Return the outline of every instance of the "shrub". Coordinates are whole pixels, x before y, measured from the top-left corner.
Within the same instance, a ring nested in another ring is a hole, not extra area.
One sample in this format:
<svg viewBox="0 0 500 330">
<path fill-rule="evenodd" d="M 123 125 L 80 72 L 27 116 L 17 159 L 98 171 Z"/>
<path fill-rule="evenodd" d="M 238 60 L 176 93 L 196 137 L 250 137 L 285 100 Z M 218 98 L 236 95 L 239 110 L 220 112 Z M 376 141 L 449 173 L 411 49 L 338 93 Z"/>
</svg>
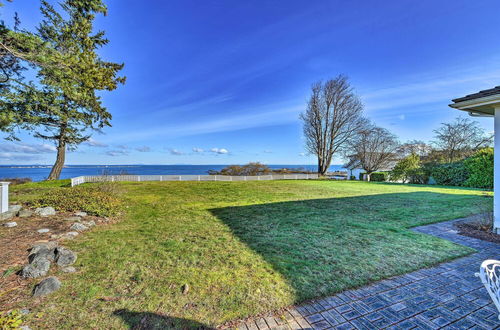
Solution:
<svg viewBox="0 0 500 330">
<path fill-rule="evenodd" d="M 468 173 L 466 168 L 462 162 L 454 162 L 456 163 L 443 164 L 439 164 L 432 167 L 431 172 L 432 177 L 435 179 L 436 183 L 440 185 L 444 185 L 461 186 L 466 181 L 468 177 Z"/>
<path fill-rule="evenodd" d="M 400 181 L 400 180 L 404 183 L 409 182 L 413 176 L 416 176 L 419 171 L 420 167 L 420 157 L 413 153 L 408 156 L 398 161 L 398 162 L 390 173 L 390 179 L 393 181 Z"/>
<path fill-rule="evenodd" d="M 11 185 L 17 185 L 32 182 L 31 178 L 0 178 L 0 181 L 5 182 L 10 182 Z"/>
<path fill-rule="evenodd" d="M 463 164 L 465 168 L 469 175 L 467 179 L 463 183 L 463 185 L 469 187 L 484 188 L 493 189 L 493 179 L 494 167 L 493 163 L 494 159 L 494 153 L 493 148 L 486 148 L 478 151 L 470 157 L 464 160 Z"/>
<path fill-rule="evenodd" d="M 252 176 L 265 174 L 269 174 L 273 171 L 266 165 L 256 162 L 254 163 L 250 163 L 242 166 L 238 165 L 230 165 L 226 167 L 219 171 L 210 170 L 209 173 L 211 175 L 219 175 L 242 176 Z"/>
<path fill-rule="evenodd" d="M 67 212 L 83 211 L 98 216 L 112 216 L 118 213 L 121 203 L 117 195 L 116 185 L 109 183 L 79 186 L 71 188 L 56 188 L 46 192 L 31 201 L 27 203 L 33 207 L 42 207 L 51 206 L 60 211 L 69 211 Z"/>
<path fill-rule="evenodd" d="M 383 182 L 387 181 L 389 174 L 388 172 L 373 172 L 370 177 L 370 181 L 377 182 Z"/>
</svg>

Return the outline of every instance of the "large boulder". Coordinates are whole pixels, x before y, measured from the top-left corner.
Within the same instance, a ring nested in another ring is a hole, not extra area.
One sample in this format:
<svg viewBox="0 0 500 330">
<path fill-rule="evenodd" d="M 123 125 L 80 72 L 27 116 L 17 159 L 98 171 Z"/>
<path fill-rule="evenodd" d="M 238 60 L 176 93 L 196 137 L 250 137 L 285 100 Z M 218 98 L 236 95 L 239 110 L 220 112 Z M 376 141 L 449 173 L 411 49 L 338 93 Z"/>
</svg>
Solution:
<svg viewBox="0 0 500 330">
<path fill-rule="evenodd" d="M 39 245 L 36 250 L 31 249 L 33 250 L 32 251 L 28 257 L 29 262 L 31 263 L 38 258 L 43 258 L 48 260 L 49 261 L 54 261 L 55 259 L 55 246 L 52 246 L 48 244 L 44 244 L 46 245 Z"/>
<path fill-rule="evenodd" d="M 50 232 L 50 229 L 47 228 L 43 228 L 36 231 L 41 234 Z"/>
<path fill-rule="evenodd" d="M 50 261 L 45 258 L 39 257 L 41 258 L 34 258 L 31 262 L 31 263 L 23 267 L 21 271 L 21 276 L 27 278 L 36 278 L 41 277 L 46 275 L 50 268 Z"/>
<path fill-rule="evenodd" d="M 40 282 L 39 284 L 35 286 L 33 293 L 34 298 L 35 297 L 39 297 L 47 295 L 57 290 L 61 287 L 61 282 L 55 277 L 48 277 Z"/>
<path fill-rule="evenodd" d="M 68 249 L 62 247 L 58 247 L 55 251 L 55 262 L 56 262 L 58 266 L 63 267 L 71 265 L 76 261 L 77 257 L 77 255 L 72 251 Z"/>
<path fill-rule="evenodd" d="M 43 217 L 52 216 L 50 215 L 55 215 L 56 213 L 55 209 L 52 207 L 42 207 L 44 208 L 39 208 L 35 209 L 35 214 L 36 214 Z"/>
<path fill-rule="evenodd" d="M 76 211 L 75 216 L 82 217 L 86 217 L 88 214 L 86 212 L 80 211 L 78 212 L 77 213 Z"/>
<path fill-rule="evenodd" d="M 54 249 L 57 247 L 58 243 L 54 241 L 50 241 L 48 242 L 44 242 L 38 243 L 32 246 L 33 247 L 29 250 L 30 254 L 36 253 L 41 250 L 44 249 Z"/>
<path fill-rule="evenodd" d="M 3 226 L 9 228 L 15 227 L 17 226 L 17 222 L 6 222 L 8 223 L 4 223 Z"/>
</svg>

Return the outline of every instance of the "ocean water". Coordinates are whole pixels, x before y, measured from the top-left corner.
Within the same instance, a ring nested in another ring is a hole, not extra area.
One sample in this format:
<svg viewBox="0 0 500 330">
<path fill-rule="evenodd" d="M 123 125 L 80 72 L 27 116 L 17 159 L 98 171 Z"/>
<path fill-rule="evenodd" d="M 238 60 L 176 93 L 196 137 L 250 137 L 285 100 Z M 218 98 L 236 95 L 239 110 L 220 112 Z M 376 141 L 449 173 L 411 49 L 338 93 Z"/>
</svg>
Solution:
<svg viewBox="0 0 500 330">
<path fill-rule="evenodd" d="M 228 165 L 68 165 L 62 170 L 61 179 L 66 179 L 86 175 L 101 175 L 106 174 L 111 175 L 126 174 L 149 175 L 200 175 L 207 174 L 209 170 L 220 170 Z M 41 181 L 47 178 L 51 170 L 51 166 L 39 165 L 0 165 L 0 178 L 28 177 L 34 181 Z M 286 168 L 302 168 L 311 171 L 316 171 L 316 165 L 267 165 L 273 169 Z M 330 171 L 346 170 L 340 165 L 331 165 Z M 360 171 L 353 171 L 353 175 L 357 175 Z"/>
</svg>

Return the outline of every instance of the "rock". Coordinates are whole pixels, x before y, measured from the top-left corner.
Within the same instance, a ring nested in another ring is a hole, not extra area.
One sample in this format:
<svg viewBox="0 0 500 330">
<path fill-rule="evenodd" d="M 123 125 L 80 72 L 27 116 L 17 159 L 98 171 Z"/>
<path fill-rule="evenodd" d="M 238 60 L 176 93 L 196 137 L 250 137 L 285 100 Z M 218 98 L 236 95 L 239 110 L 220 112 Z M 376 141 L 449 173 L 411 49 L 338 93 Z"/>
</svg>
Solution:
<svg viewBox="0 0 500 330">
<path fill-rule="evenodd" d="M 26 315 L 30 313 L 30 310 L 28 309 L 22 309 L 19 311 L 22 315 Z"/>
<path fill-rule="evenodd" d="M 85 212 L 79 211 L 81 212 L 77 212 L 76 211 L 75 216 L 82 217 L 86 217 L 87 215 L 87 213 Z"/>
<path fill-rule="evenodd" d="M 27 278 L 37 278 L 46 275 L 50 268 L 50 261 L 44 258 L 35 258 L 31 263 L 23 267 L 22 271 L 21 272 L 21 276 Z"/>
<path fill-rule="evenodd" d="M 184 284 L 181 288 L 183 294 L 187 294 L 188 293 L 190 288 L 188 284 Z"/>
<path fill-rule="evenodd" d="M 0 220 L 6 220 L 10 219 L 15 216 L 17 212 L 13 212 L 9 210 L 3 213 L 0 213 Z"/>
<path fill-rule="evenodd" d="M 72 217 L 68 217 L 64 219 L 66 221 L 79 222 L 81 221 L 81 217 L 77 216 L 70 216 Z"/>
<path fill-rule="evenodd" d="M 63 233 L 65 234 L 60 235 L 60 239 L 72 239 L 79 235 L 79 233 L 74 231 L 70 231 L 72 232 Z"/>
<path fill-rule="evenodd" d="M 71 230 L 78 231 L 84 231 L 90 229 L 87 226 L 81 223 L 73 223 L 70 228 Z"/>
<path fill-rule="evenodd" d="M 48 277 L 40 282 L 39 284 L 35 286 L 33 294 L 34 297 L 39 297 L 47 295 L 57 290 L 61 287 L 61 282 L 55 277 Z"/>
<path fill-rule="evenodd" d="M 55 259 L 55 247 L 52 247 L 47 244 L 48 245 L 42 245 L 35 251 L 37 252 L 31 252 L 28 258 L 30 264 L 34 262 L 34 260 L 41 258 L 45 258 L 49 261 L 54 261 Z"/>
<path fill-rule="evenodd" d="M 11 212 L 17 215 L 17 214 L 22 208 L 22 206 L 20 205 L 10 205 L 8 211 L 9 212 Z"/>
<path fill-rule="evenodd" d="M 8 223 L 4 223 L 3 226 L 9 228 L 15 227 L 17 226 L 17 222 L 6 222 Z"/>
<path fill-rule="evenodd" d="M 58 243 L 53 241 L 48 241 L 50 242 L 46 242 L 38 243 L 32 246 L 30 250 L 30 254 L 36 253 L 41 250 L 44 249 L 54 249 L 57 247 Z"/>
<path fill-rule="evenodd" d="M 72 251 L 68 249 L 62 247 L 58 247 L 55 251 L 55 260 L 58 266 L 65 267 L 63 266 L 68 266 L 72 264 L 76 261 L 77 257 L 77 255 Z"/>
<path fill-rule="evenodd" d="M 37 232 L 43 234 L 41 233 L 46 233 L 50 232 L 50 229 L 46 228 L 42 228 L 42 229 L 37 230 Z"/>
<path fill-rule="evenodd" d="M 57 214 L 56 213 L 55 209 L 52 207 L 45 207 L 41 208 L 37 208 L 34 213 L 40 216 L 45 217 L 53 215 Z"/>
<path fill-rule="evenodd" d="M 81 223 L 88 227 L 91 227 L 96 225 L 95 221 L 91 220 L 92 221 L 84 221 Z"/>
<path fill-rule="evenodd" d="M 33 216 L 34 212 L 30 210 L 24 209 L 22 210 L 20 210 L 18 214 L 19 217 L 24 218 Z"/>
<path fill-rule="evenodd" d="M 23 325 L 24 326 L 20 326 L 19 329 L 20 330 L 32 330 L 29 326 Z"/>
<path fill-rule="evenodd" d="M 65 267 L 60 270 L 64 272 L 67 273 L 72 273 L 76 272 L 76 268 L 71 266 L 67 266 L 69 267 Z"/>
</svg>

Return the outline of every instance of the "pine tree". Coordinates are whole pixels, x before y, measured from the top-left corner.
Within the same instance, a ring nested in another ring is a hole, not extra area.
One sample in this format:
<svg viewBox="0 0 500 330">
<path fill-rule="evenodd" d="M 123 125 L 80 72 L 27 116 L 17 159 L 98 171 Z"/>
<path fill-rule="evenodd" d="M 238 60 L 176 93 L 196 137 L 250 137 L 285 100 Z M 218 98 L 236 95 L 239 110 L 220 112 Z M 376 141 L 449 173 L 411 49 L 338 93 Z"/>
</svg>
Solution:
<svg viewBox="0 0 500 330">
<path fill-rule="evenodd" d="M 57 148 L 57 158 L 48 178 L 50 180 L 58 179 L 64 165 L 66 150 L 73 148 L 90 138 L 89 130 L 98 130 L 110 125 L 111 115 L 103 105 L 100 97 L 96 93 L 104 90 L 111 91 L 117 88 L 118 84 L 125 82 L 125 78 L 117 75 L 124 65 L 102 60 L 96 51 L 108 43 L 103 31 L 93 33 L 93 22 L 97 14 L 106 14 L 106 8 L 102 0 L 65 0 L 60 4 L 63 13 L 58 12 L 48 1 L 42 1 L 41 11 L 43 19 L 36 32 L 32 34 L 42 42 L 43 47 L 48 50 L 36 58 L 37 80 L 28 82 L 16 81 L 11 83 L 0 92 L 0 109 L 5 115 L 7 125 L 0 125 L 1 129 L 10 133 L 10 138 L 15 139 L 15 129 L 29 130 L 37 138 L 53 141 Z"/>
</svg>

